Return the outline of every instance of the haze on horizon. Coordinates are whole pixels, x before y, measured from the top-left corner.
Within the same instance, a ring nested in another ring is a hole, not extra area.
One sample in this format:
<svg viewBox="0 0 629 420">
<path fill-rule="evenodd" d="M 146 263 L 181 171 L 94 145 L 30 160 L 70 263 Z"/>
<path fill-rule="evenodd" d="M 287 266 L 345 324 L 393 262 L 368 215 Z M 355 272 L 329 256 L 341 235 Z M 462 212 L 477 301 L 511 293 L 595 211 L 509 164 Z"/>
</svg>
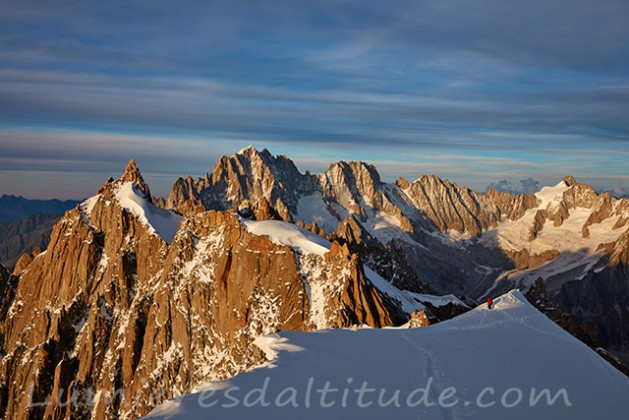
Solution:
<svg viewBox="0 0 629 420">
<path fill-rule="evenodd" d="M 380 1 L 187 1 L 81 2 L 18 2 L 0 0 L 0 194 L 18 194 L 33 198 L 80 198 L 92 195 L 107 177 L 120 174 L 130 158 L 135 158 L 156 195 L 165 195 L 177 176 L 197 176 L 211 170 L 217 158 L 249 144 L 291 157 L 301 170 L 322 171 L 334 160 L 366 160 L 376 165 L 384 180 L 432 173 L 482 191 L 487 185 L 506 179 L 517 189 L 523 179 L 533 178 L 543 185 L 556 184 L 567 173 L 598 188 L 629 190 L 629 4 L 626 0 L 578 1 L 570 0 Z"/>
</svg>

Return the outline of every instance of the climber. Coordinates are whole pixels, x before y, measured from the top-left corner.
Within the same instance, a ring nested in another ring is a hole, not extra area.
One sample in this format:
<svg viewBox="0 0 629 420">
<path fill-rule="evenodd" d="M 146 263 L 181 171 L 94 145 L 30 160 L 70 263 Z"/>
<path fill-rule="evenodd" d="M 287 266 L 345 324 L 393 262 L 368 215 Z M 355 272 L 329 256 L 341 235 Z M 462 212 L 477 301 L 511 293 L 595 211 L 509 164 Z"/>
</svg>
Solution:
<svg viewBox="0 0 629 420">
<path fill-rule="evenodd" d="M 489 297 L 487 300 L 487 305 L 488 309 L 492 309 L 493 304 L 493 300 Z"/>
</svg>

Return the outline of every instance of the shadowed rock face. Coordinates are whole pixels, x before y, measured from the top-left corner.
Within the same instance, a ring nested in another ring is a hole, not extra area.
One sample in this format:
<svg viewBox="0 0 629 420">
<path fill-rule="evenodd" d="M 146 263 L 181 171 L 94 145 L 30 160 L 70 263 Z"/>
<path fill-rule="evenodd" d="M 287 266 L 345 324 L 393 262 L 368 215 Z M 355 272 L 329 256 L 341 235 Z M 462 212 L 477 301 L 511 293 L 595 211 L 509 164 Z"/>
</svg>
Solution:
<svg viewBox="0 0 629 420">
<path fill-rule="evenodd" d="M 262 352 L 251 344 L 257 336 L 283 330 L 312 330 L 319 321 L 332 328 L 362 324 L 380 327 L 406 322 L 407 316 L 378 293 L 365 278 L 360 258 L 335 241 L 326 256 L 302 255 L 289 247 L 273 244 L 269 238 L 248 233 L 234 212 L 201 211 L 184 218 L 170 246 L 116 200 L 116 192 L 124 182 L 132 182 L 148 197 L 149 191 L 132 161 L 122 178 L 106 182 L 90 209 L 85 206 L 69 211 L 53 228 L 48 251 L 24 258 L 16 278 L 0 267 L 1 352 L 6 355 L 0 362 L 0 405 L 5 418 L 93 418 L 136 417 L 147 413 L 155 403 L 190 391 L 203 381 L 223 379 L 264 361 Z M 315 281 L 333 285 L 323 291 L 320 311 L 315 320 L 311 288 Z M 29 401 L 39 402 L 51 398 L 53 404 L 31 407 Z M 66 405 L 68 395 L 73 395 L 73 404 Z"/>
<path fill-rule="evenodd" d="M 16 287 L 16 283 L 15 278 L 11 276 L 9 272 L 5 267 L 0 264 L 0 320 L 4 320 L 10 307 L 12 303 L 15 292 Z M 2 330 L 0 330 L 0 337 L 3 337 Z M 4 342 L 0 339 L 0 343 Z"/>
<path fill-rule="evenodd" d="M 607 262 L 606 266 L 588 271 L 584 278 L 565 283 L 556 294 L 554 298 L 569 310 L 577 320 L 595 329 L 602 346 L 609 350 L 623 354 L 629 346 L 629 326 L 626 320 L 629 315 L 629 233 L 625 233 L 616 241 L 605 246 Z M 629 359 L 623 358 L 624 365 L 629 365 Z"/>
</svg>

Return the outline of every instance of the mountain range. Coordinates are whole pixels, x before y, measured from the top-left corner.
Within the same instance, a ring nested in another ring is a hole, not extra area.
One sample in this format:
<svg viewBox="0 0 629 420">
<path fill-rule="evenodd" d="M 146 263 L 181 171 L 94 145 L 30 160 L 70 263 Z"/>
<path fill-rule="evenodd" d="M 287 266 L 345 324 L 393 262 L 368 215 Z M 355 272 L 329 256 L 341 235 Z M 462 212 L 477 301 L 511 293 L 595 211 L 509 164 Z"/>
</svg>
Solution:
<svg viewBox="0 0 629 420">
<path fill-rule="evenodd" d="M 53 199 L 49 200 L 29 199 L 20 196 L 8 195 L 2 195 L 0 198 L 0 225 L 12 221 L 17 221 L 24 218 L 38 214 L 43 215 L 59 215 L 72 208 L 77 204 L 77 200 L 63 200 Z"/>
<path fill-rule="evenodd" d="M 0 262 L 6 267 L 13 268 L 21 254 L 26 252 L 30 253 L 39 248 L 45 249 L 53 226 L 61 217 L 65 211 L 74 207 L 79 201 L 67 200 L 35 200 L 9 195 L 1 195 L 0 200 Z"/>
<path fill-rule="evenodd" d="M 532 303 L 560 325 L 582 339 L 619 366 L 629 350 L 629 326 L 622 321 L 629 313 L 629 200 L 601 194 L 570 176 L 534 194 L 514 194 L 492 190 L 482 194 L 430 174 L 411 182 L 402 177 L 393 183 L 383 182 L 374 166 L 364 162 L 336 162 L 321 174 L 301 173 L 289 158 L 248 147 L 231 156 L 223 156 L 205 176 L 177 178 L 165 203 L 155 199 L 133 160 L 119 179 L 109 178 L 93 196 L 67 212 L 53 227 L 47 250 L 23 254 L 12 272 L 0 271 L 0 405 L 4 418 L 133 418 L 148 414 L 158 402 L 190 393 L 209 381 L 221 381 L 265 363 L 267 355 L 255 340 L 278 331 L 308 331 L 364 325 L 378 328 L 404 325 L 424 326 L 457 317 L 488 297 L 496 297 L 516 288 L 535 293 Z"/>
<path fill-rule="evenodd" d="M 473 300 L 499 294 L 516 287 L 526 289 L 542 277 L 553 300 L 567 308 L 569 312 L 595 329 L 605 347 L 624 357 L 628 345 L 629 327 L 621 321 L 628 315 L 629 199 L 617 199 L 606 193 L 598 194 L 589 186 L 567 176 L 555 185 L 543 188 L 535 194 L 512 194 L 491 189 L 483 194 L 432 175 L 425 175 L 412 182 L 401 178 L 392 183 L 382 183 L 375 167 L 365 162 L 340 162 L 332 164 L 323 174 L 301 174 L 290 159 L 248 147 L 231 157 L 222 157 L 211 173 L 197 179 L 181 178 L 176 181 L 167 200 L 167 205 L 184 213 L 195 208 L 231 209 L 251 212 L 255 217 L 279 219 L 302 224 L 317 234 L 334 237 L 357 229 L 342 227 L 351 224 L 374 239 L 359 252 L 367 262 L 377 266 L 382 247 L 395 256 L 403 268 L 383 274 L 395 284 L 407 290 L 431 290 L 440 294 L 452 293 Z M 380 258 L 386 266 L 391 257 Z"/>
</svg>

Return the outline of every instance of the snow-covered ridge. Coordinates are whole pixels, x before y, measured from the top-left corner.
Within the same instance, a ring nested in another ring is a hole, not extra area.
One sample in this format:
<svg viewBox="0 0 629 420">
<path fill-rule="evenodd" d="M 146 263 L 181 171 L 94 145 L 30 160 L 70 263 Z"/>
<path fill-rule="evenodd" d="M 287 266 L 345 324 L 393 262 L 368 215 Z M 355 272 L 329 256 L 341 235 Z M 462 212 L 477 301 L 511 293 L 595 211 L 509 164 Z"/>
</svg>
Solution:
<svg viewBox="0 0 629 420">
<path fill-rule="evenodd" d="M 339 222 L 336 217 L 331 214 L 326 203 L 324 202 L 322 194 L 319 192 L 314 192 L 313 194 L 300 197 L 300 198 L 297 204 L 297 213 L 295 216 L 295 220 L 302 220 L 305 224 L 315 223 L 325 231 L 326 233 L 331 234 L 335 232 L 338 226 Z M 343 209 L 337 212 L 346 218 L 347 214 L 348 214 L 346 210 L 337 205 L 337 210 Z"/>
<path fill-rule="evenodd" d="M 572 188 L 566 181 L 562 181 L 555 185 L 544 187 L 534 195 L 538 201 L 537 206 L 528 209 L 521 218 L 515 220 L 505 219 L 497 226 L 483 233 L 483 240 L 490 241 L 496 237 L 501 247 L 508 250 L 517 250 L 527 249 L 533 254 L 539 254 L 545 251 L 555 250 L 562 251 L 574 251 L 587 249 L 593 252 L 602 243 L 612 242 L 622 233 L 623 229 L 612 229 L 619 217 L 615 215 L 595 224 L 589 226 L 590 235 L 585 237 L 582 233 L 583 227 L 595 209 L 580 207 L 571 208 L 567 218 L 557 227 L 554 220 L 546 220 L 540 231 L 531 239 L 531 232 L 535 222 L 536 216 L 540 210 L 545 210 L 551 213 L 557 211 L 564 198 L 564 194 Z"/>
<path fill-rule="evenodd" d="M 445 306 L 449 304 L 453 304 L 459 306 L 467 307 L 469 306 L 452 294 L 442 296 L 438 296 L 429 294 L 415 294 L 413 295 L 423 303 L 428 303 L 435 307 L 440 307 Z"/>
<path fill-rule="evenodd" d="M 230 419 L 238 418 L 289 419 L 299 418 L 337 420 L 350 418 L 373 419 L 389 418 L 402 419 L 458 419 L 469 418 L 527 420 L 532 418 L 584 420 L 593 418 L 624 419 L 629 408 L 629 380 L 589 348 L 564 331 L 530 305 L 519 291 L 513 291 L 496 299 L 491 311 L 484 305 L 451 320 L 420 329 L 391 329 L 331 330 L 314 333 L 285 332 L 257 340 L 271 361 L 267 367 L 240 374 L 228 381 L 212 384 L 213 393 L 187 395 L 157 407 L 148 418 L 193 419 L 199 418 Z M 264 393 L 266 405 L 244 404 L 245 396 L 254 389 Z M 324 387 L 326 382 L 337 391 L 327 394 L 326 402 L 336 401 L 331 407 L 321 408 L 321 394 L 315 391 Z M 419 401 L 421 394 L 414 400 L 407 397 L 419 388 L 427 389 L 425 404 L 410 405 L 408 401 Z M 532 405 L 530 396 L 543 390 L 559 397 L 552 403 L 544 397 Z M 378 404 L 378 396 L 383 389 L 386 402 L 399 390 L 398 406 Z M 447 400 L 448 404 L 439 404 L 439 396 L 449 387 L 455 388 L 454 397 Z M 363 394 L 362 402 L 372 401 L 368 407 L 358 402 L 357 393 L 364 382 L 372 392 Z M 287 401 L 289 387 L 297 394 L 294 404 L 278 405 L 277 401 Z M 313 392 L 307 408 L 305 399 L 309 388 Z M 343 400 L 343 389 L 349 389 L 348 398 Z M 276 398 L 282 391 L 285 398 Z"/>
<path fill-rule="evenodd" d="M 548 186 L 541 188 L 541 190 L 535 194 L 536 198 L 541 202 L 537 208 L 544 209 L 552 209 L 556 207 L 561 201 L 563 194 L 569 187 L 564 180 L 553 186 Z"/>
<path fill-rule="evenodd" d="M 92 211 L 94 207 L 101 197 L 101 194 L 97 194 L 97 195 L 90 197 L 80 204 L 80 207 L 83 212 L 88 215 L 88 218 L 90 216 Z"/>
<path fill-rule="evenodd" d="M 159 236 L 170 245 L 177 231 L 182 216 L 173 211 L 160 208 L 154 205 L 147 200 L 143 192 L 138 189 L 135 182 L 125 182 L 118 185 L 114 196 L 121 208 L 137 217 L 140 222 L 147 227 L 149 232 Z M 90 216 L 93 209 L 97 202 L 103 197 L 99 194 L 85 200 L 80 206 L 83 212 Z"/>
<path fill-rule="evenodd" d="M 313 233 L 296 225 L 286 222 L 271 220 L 261 221 L 243 220 L 241 221 L 249 233 L 260 236 L 267 236 L 274 243 L 280 245 L 288 246 L 295 249 L 299 252 L 305 254 L 313 254 L 322 256 L 330 250 L 330 242 Z"/>
<path fill-rule="evenodd" d="M 267 236 L 274 244 L 288 246 L 305 255 L 312 254 L 322 257 L 329 251 L 331 246 L 330 242 L 294 224 L 281 221 L 256 221 L 241 219 L 247 231 L 256 235 Z M 410 314 L 420 309 L 424 309 L 423 300 L 429 302 L 435 306 L 441 306 L 451 303 L 465 305 L 452 295 L 441 297 L 429 295 L 423 295 L 399 289 L 380 276 L 370 268 L 364 265 L 364 273 L 368 280 L 382 293 L 399 302 L 404 312 Z"/>
<path fill-rule="evenodd" d="M 254 151 L 256 150 L 254 146 L 252 145 L 248 145 L 239 150 L 239 151 L 235 153 L 238 155 L 246 154 L 244 153 Z"/>
</svg>

